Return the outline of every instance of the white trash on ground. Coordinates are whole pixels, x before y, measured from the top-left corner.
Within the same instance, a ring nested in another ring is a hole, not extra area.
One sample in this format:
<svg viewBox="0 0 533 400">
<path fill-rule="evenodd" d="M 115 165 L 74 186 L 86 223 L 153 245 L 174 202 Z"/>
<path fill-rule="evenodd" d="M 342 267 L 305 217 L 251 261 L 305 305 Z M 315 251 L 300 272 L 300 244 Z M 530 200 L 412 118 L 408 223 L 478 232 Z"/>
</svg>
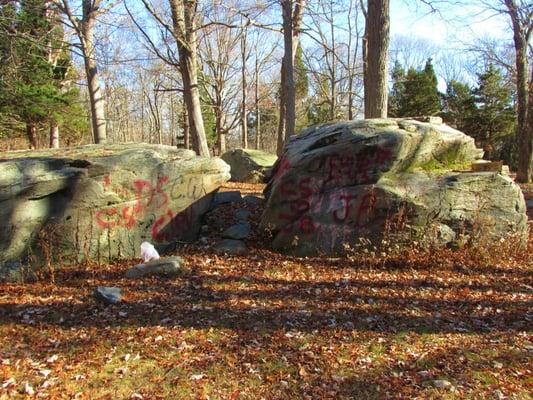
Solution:
<svg viewBox="0 0 533 400">
<path fill-rule="evenodd" d="M 144 262 L 148 262 L 152 260 L 158 260 L 160 257 L 157 251 L 153 245 L 148 242 L 143 242 L 141 245 L 141 256 Z"/>
</svg>

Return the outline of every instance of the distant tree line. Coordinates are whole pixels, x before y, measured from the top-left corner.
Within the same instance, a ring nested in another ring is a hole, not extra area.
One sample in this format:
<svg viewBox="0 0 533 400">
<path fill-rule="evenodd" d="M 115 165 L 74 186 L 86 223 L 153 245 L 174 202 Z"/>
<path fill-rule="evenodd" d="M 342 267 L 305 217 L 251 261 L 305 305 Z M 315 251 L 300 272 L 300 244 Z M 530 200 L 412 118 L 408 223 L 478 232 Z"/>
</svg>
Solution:
<svg viewBox="0 0 533 400">
<path fill-rule="evenodd" d="M 7 0 L 0 2 L 0 146 L 12 143 L 1 138 L 25 138 L 30 147 L 133 141 L 169 144 L 194 149 L 199 155 L 216 155 L 234 147 L 253 147 L 280 153 L 288 137 L 311 124 L 366 117 L 440 115 L 451 125 L 473 136 L 489 158 L 501 158 L 517 168 L 520 181 L 531 181 L 533 172 L 533 100 L 533 73 L 530 68 L 533 7 L 527 0 L 473 0 L 472 5 L 493 15 L 503 16 L 511 23 L 507 40 L 480 39 L 456 53 L 425 44 L 419 39 L 390 37 L 390 0 Z M 427 11 L 444 14 L 453 8 L 453 1 L 423 1 Z M 446 82 L 446 93 L 438 93 L 436 71 Z"/>
<path fill-rule="evenodd" d="M 389 117 L 443 116 L 444 122 L 474 138 L 477 145 L 485 150 L 485 159 L 503 160 L 514 168 L 518 167 L 515 135 L 516 119 L 512 86 L 504 77 L 501 71 L 490 63 L 484 72 L 477 75 L 477 83 L 472 87 L 465 83 L 456 80 L 452 80 L 446 83 L 446 93 L 438 93 L 438 81 L 432 63 L 432 59 L 428 59 L 423 69 L 410 68 L 406 71 L 397 61 L 391 73 L 392 84 L 389 99 Z"/>
</svg>

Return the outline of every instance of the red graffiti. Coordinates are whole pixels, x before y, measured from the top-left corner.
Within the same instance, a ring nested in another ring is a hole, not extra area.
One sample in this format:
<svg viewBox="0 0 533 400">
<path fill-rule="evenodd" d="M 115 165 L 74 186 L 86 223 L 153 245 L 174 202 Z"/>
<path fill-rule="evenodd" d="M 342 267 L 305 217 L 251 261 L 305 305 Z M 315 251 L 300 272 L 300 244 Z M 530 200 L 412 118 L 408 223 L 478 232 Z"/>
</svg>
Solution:
<svg viewBox="0 0 533 400">
<path fill-rule="evenodd" d="M 277 179 L 281 177 L 285 172 L 289 170 L 291 165 L 289 159 L 283 156 L 280 160 L 276 171 L 273 179 Z"/>
<path fill-rule="evenodd" d="M 279 218 L 287 222 L 284 228 L 284 232 L 291 232 L 295 230 L 305 234 L 311 234 L 316 230 L 316 226 L 311 216 L 305 214 L 311 209 L 311 199 L 314 193 L 313 189 L 311 187 L 311 178 L 309 177 L 301 180 L 300 182 L 296 183 L 290 180 L 281 183 L 280 190 L 281 194 L 289 201 L 289 205 L 290 213 L 285 213 L 283 212 L 279 214 Z"/>
<path fill-rule="evenodd" d="M 346 183 L 357 184 L 366 184 L 371 182 L 372 178 L 372 174 L 376 172 L 388 162 L 392 160 L 392 156 L 391 151 L 385 148 L 369 147 L 357 154 L 333 154 L 313 159 L 306 169 L 310 174 L 317 173 L 322 174 L 325 178 L 322 183 L 323 189 L 329 188 L 337 186 L 342 186 Z"/>
<path fill-rule="evenodd" d="M 333 213 L 333 218 L 337 223 L 341 223 L 345 222 L 349 215 L 350 207 L 350 201 L 355 199 L 358 197 L 354 195 L 341 195 L 340 198 L 343 202 L 344 206 L 343 208 L 344 214 L 342 218 L 337 214 L 339 210 L 335 210 Z"/>
<path fill-rule="evenodd" d="M 108 208 L 106 209 L 98 210 L 95 215 L 97 223 L 100 227 L 107 228 L 113 228 L 121 225 L 121 217 L 116 208 Z"/>
<path fill-rule="evenodd" d="M 170 241 L 181 233 L 189 231 L 193 225 L 195 218 L 195 213 L 192 205 L 185 210 L 174 215 L 169 209 L 166 214 L 161 216 L 157 219 L 152 227 L 151 232 L 152 238 L 157 242 Z"/>
</svg>

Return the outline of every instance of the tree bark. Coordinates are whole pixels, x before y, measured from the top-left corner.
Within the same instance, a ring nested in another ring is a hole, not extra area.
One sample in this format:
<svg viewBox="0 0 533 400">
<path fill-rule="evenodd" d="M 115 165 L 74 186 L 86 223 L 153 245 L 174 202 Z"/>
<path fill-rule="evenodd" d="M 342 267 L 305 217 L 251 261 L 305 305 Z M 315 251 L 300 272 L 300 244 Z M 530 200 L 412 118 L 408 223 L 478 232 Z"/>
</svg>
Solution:
<svg viewBox="0 0 533 400">
<path fill-rule="evenodd" d="M 248 138 L 247 115 L 247 109 L 246 105 L 247 97 L 247 89 L 246 68 L 247 36 L 247 30 L 248 29 L 244 28 L 241 38 L 241 56 L 242 64 L 241 68 L 242 76 L 242 93 L 241 114 L 242 136 L 242 145 L 244 149 L 248 148 Z"/>
<path fill-rule="evenodd" d="M 183 112 L 184 118 L 183 125 L 184 145 L 185 149 L 189 150 L 190 148 L 190 134 L 189 123 L 188 112 L 186 107 L 184 104 L 184 114 Z"/>
<path fill-rule="evenodd" d="M 59 127 L 57 123 L 53 122 L 51 122 L 50 127 L 50 148 L 59 148 Z"/>
<path fill-rule="evenodd" d="M 531 112 L 531 103 L 533 100 L 531 93 L 533 89 L 528 89 L 528 61 L 527 56 L 529 39 L 531 35 L 530 21 L 521 21 L 519 14 L 519 10 L 515 0 L 505 0 L 505 4 L 512 23 L 516 61 L 516 86 L 517 90 L 516 95 L 517 126 L 518 160 L 517 181 L 524 183 L 532 182 L 533 174 L 533 127 L 528 116 Z"/>
<path fill-rule="evenodd" d="M 218 155 L 222 155 L 226 150 L 226 132 L 224 126 L 225 122 L 224 113 L 222 107 L 222 94 L 217 91 L 215 98 L 215 119 L 216 131 L 218 136 L 217 141 L 217 145 Z"/>
<path fill-rule="evenodd" d="M 294 69 L 294 59 L 299 42 L 299 36 L 306 0 L 280 0 L 282 8 L 283 18 L 284 50 L 284 56 L 282 62 L 281 72 L 280 109 L 280 118 L 278 126 L 277 151 L 278 156 L 281 154 L 284 144 L 288 137 L 295 133 L 296 111 Z"/>
<path fill-rule="evenodd" d="M 295 113 L 295 92 L 294 69 L 294 53 L 293 42 L 294 38 L 293 31 L 293 23 L 292 0 L 282 0 L 283 22 L 284 46 L 284 55 L 285 65 L 284 63 L 285 75 L 284 90 L 286 94 L 285 105 L 285 137 L 291 137 L 295 132 L 295 122 L 296 118 Z"/>
<path fill-rule="evenodd" d="M 105 107 L 105 100 L 102 93 L 97 65 L 95 55 L 94 33 L 95 17 L 96 11 L 92 1 L 88 0 L 83 0 L 82 9 L 83 7 L 83 14 L 81 22 L 82 48 L 89 95 L 91 114 L 91 118 L 94 142 L 97 143 L 106 143 L 107 139 Z"/>
<path fill-rule="evenodd" d="M 37 141 L 37 128 L 35 124 L 33 123 L 27 123 L 26 126 L 26 131 L 29 143 L 30 148 L 31 150 L 35 150 L 36 149 L 38 144 Z"/>
<path fill-rule="evenodd" d="M 281 71 L 280 94 L 280 106 L 279 113 L 278 130 L 276 152 L 279 158 L 282 153 L 284 144 L 286 137 L 286 100 L 287 94 L 285 88 L 285 77 L 286 71 L 285 62 L 285 57 L 283 57 L 282 62 Z"/>
<path fill-rule="evenodd" d="M 177 42 L 179 57 L 179 63 L 183 84 L 183 95 L 187 110 L 189 126 L 192 141 L 193 149 L 200 156 L 209 156 L 209 150 L 206 137 L 201 109 L 200 92 L 199 92 L 197 72 L 198 68 L 197 61 L 197 41 L 195 27 L 194 15 L 196 11 L 196 0 L 169 0 L 171 8 L 174 33 Z"/>
<path fill-rule="evenodd" d="M 256 150 L 260 150 L 261 138 L 260 140 L 261 128 L 261 120 L 259 104 L 259 62 L 256 56 L 255 65 L 255 87 L 254 96 L 256 124 L 255 131 L 255 146 Z"/>
<path fill-rule="evenodd" d="M 387 118 L 387 107 L 388 91 L 387 87 L 388 73 L 389 26 L 390 28 L 389 4 L 389 0 L 368 0 L 368 8 L 366 12 L 365 34 L 363 41 L 364 73 L 364 94 L 365 118 Z"/>
</svg>

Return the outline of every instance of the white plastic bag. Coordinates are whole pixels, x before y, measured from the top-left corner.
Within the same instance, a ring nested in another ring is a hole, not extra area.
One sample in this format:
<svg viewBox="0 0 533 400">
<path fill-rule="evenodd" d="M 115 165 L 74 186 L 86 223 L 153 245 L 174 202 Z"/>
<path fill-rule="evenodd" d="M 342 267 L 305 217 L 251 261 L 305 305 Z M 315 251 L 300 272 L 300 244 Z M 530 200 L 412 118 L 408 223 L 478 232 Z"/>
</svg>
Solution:
<svg viewBox="0 0 533 400">
<path fill-rule="evenodd" d="M 141 245 L 141 256 L 144 262 L 148 262 L 152 260 L 158 260 L 160 257 L 157 251 L 153 245 L 151 243 L 147 242 L 143 242 Z"/>
</svg>

